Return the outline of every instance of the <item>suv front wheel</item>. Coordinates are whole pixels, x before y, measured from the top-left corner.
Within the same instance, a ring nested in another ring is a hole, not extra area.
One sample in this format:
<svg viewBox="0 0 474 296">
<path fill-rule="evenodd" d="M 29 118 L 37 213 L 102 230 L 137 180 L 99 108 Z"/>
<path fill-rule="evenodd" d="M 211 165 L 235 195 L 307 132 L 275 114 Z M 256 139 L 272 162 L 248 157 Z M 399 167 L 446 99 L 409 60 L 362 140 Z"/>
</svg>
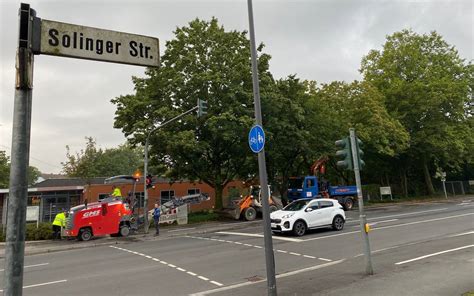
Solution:
<svg viewBox="0 0 474 296">
<path fill-rule="evenodd" d="M 297 236 L 303 236 L 305 234 L 306 230 L 306 224 L 302 221 L 296 221 L 294 225 L 293 226 L 293 234 Z"/>
</svg>

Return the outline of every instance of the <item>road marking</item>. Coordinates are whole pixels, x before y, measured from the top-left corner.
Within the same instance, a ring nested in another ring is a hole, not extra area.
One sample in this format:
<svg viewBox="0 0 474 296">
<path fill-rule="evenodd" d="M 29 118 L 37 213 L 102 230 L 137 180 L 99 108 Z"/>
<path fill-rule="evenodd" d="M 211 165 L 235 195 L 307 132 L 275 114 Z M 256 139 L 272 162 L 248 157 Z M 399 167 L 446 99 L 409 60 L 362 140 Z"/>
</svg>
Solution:
<svg viewBox="0 0 474 296">
<path fill-rule="evenodd" d="M 25 286 L 23 286 L 23 289 L 42 286 L 48 285 L 61 283 L 66 282 L 68 281 L 65 278 L 64 280 L 60 280 L 56 281 L 48 282 L 37 284 Z M 5 291 L 3 290 L 4 289 L 0 290 L 0 292 L 1 292 Z"/>
<path fill-rule="evenodd" d="M 391 219 L 389 220 L 378 221 L 371 223 L 369 223 L 370 226 L 374 226 L 380 223 L 385 223 L 397 221 L 400 219 Z M 356 228 L 361 226 L 359 225 L 355 225 L 357 226 L 353 226 L 353 228 Z"/>
<path fill-rule="evenodd" d="M 458 215 L 432 219 L 420 221 L 411 222 L 407 223 L 392 225 L 373 228 L 372 231 L 374 231 L 384 229 L 392 228 L 405 226 L 418 224 L 444 220 L 449 219 L 467 216 L 472 215 L 474 215 L 474 213 L 468 213 L 466 214 L 462 214 Z M 352 234 L 361 232 L 359 231 L 349 231 L 351 232 L 339 233 L 341 234 L 330 235 L 308 239 L 303 240 L 303 242 L 311 241 L 316 240 L 334 237 Z"/>
<path fill-rule="evenodd" d="M 209 281 L 212 283 L 218 286 L 222 286 L 224 285 L 220 283 L 215 281 Z"/>
<path fill-rule="evenodd" d="M 261 283 L 266 281 L 266 279 L 263 279 L 258 281 L 252 282 L 244 282 L 232 285 L 205 291 L 191 294 L 188 296 L 203 296 L 216 293 L 230 290 L 242 287 L 256 284 Z M 277 279 L 286 277 L 290 276 L 309 271 L 311 271 L 323 268 L 332 266 L 340 263 L 344 261 L 344 259 L 336 261 L 335 261 L 328 263 L 321 264 L 306 268 L 285 273 L 277 275 L 276 276 Z"/>
<path fill-rule="evenodd" d="M 438 209 L 430 210 L 423 211 L 413 212 L 401 214 L 397 214 L 384 216 L 368 218 L 367 221 L 372 220 L 388 218 L 395 217 L 413 215 L 423 213 L 433 212 L 440 211 L 448 209 L 449 208 L 442 208 Z M 359 219 L 355 220 L 351 220 L 346 223 L 359 222 Z M 346 221 L 348 220 L 347 218 Z"/>
<path fill-rule="evenodd" d="M 175 232 L 189 230 L 196 229 L 194 228 L 182 228 L 184 229 L 171 230 L 167 232 Z"/>
<path fill-rule="evenodd" d="M 25 266 L 23 267 L 26 268 L 41 266 L 47 265 L 50 263 L 40 263 L 42 264 L 38 264 Z M 0 269 L 0 272 L 6 270 L 4 269 Z"/>
<path fill-rule="evenodd" d="M 460 250 L 468 248 L 474 247 L 474 245 L 467 245 L 465 246 L 453 249 L 451 249 L 439 252 L 426 255 L 411 259 L 408 260 L 395 263 L 396 265 L 400 265 L 411 262 L 416 261 L 427 258 L 443 254 Z"/>
<path fill-rule="evenodd" d="M 219 234 L 224 234 L 240 236 L 257 237 L 264 237 L 264 235 L 260 234 L 245 233 L 237 232 L 228 232 L 222 231 L 224 232 L 216 232 Z M 293 238 L 282 237 L 276 236 L 272 236 L 273 239 L 287 241 L 296 242 L 300 242 L 304 240 Z"/>
<path fill-rule="evenodd" d="M 451 237 L 455 237 L 467 235 L 474 234 L 474 231 L 471 231 L 467 232 L 453 235 L 449 236 Z"/>
<path fill-rule="evenodd" d="M 332 262 L 332 260 L 324 258 L 319 257 L 318 259 L 323 261 Z"/>
<path fill-rule="evenodd" d="M 197 274 L 182 268 L 178 267 L 177 266 L 170 263 L 168 263 L 157 258 L 152 257 L 148 255 L 143 254 L 134 252 L 133 253 L 160 263 L 166 265 L 179 271 L 184 272 L 190 275 L 198 278 L 205 281 L 209 281 L 209 279 L 203 276 L 201 276 Z M 125 251 L 129 252 L 129 250 L 118 247 L 112 246 L 108 246 L 110 247 L 118 250 Z M 215 281 L 211 281 L 209 282 L 217 286 L 222 286 L 224 285 L 220 283 Z"/>
<path fill-rule="evenodd" d="M 284 250 L 274 249 L 272 250 L 281 253 L 288 254 L 296 256 L 306 256 L 307 258 L 318 259 L 324 261 L 333 261 L 328 259 L 322 258 L 318 258 L 313 256 L 305 255 L 298 253 L 286 251 Z M 239 245 L 243 245 L 249 247 L 257 248 L 262 249 L 263 247 L 255 245 L 248 244 L 244 244 L 240 242 L 234 241 L 227 241 L 227 240 L 223 242 Z M 187 236 L 185 237 L 200 239 L 200 237 L 192 236 Z"/>
</svg>

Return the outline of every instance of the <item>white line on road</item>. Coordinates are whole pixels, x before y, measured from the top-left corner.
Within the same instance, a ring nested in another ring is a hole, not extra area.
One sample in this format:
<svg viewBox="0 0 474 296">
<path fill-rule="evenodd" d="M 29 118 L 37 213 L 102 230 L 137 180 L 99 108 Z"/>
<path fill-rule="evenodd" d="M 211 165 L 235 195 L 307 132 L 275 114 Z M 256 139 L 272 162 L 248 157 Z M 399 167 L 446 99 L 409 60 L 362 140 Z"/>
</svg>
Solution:
<svg viewBox="0 0 474 296">
<path fill-rule="evenodd" d="M 216 232 L 219 234 L 224 234 L 240 236 L 257 237 L 264 237 L 263 235 L 259 234 L 246 233 L 234 232 Z M 281 237 L 277 236 L 273 236 L 272 238 L 278 240 L 288 241 L 295 242 L 300 242 L 304 240 L 293 238 Z"/>
<path fill-rule="evenodd" d="M 37 284 L 25 286 L 23 286 L 23 289 L 42 286 L 48 285 L 61 283 L 66 282 L 68 281 L 64 279 L 65 280 L 60 280 L 56 281 L 48 282 Z M 0 290 L 0 292 L 2 292 L 5 290 Z"/>
<path fill-rule="evenodd" d="M 41 266 L 47 265 L 50 263 L 40 263 L 42 264 L 38 264 L 25 266 L 23 267 L 26 268 Z M 4 269 L 0 269 L 0 273 L 2 271 L 4 271 Z"/>
<path fill-rule="evenodd" d="M 246 286 L 257 284 L 266 281 L 266 279 L 263 279 L 258 281 L 252 282 L 244 282 L 237 284 L 233 285 L 205 291 L 192 294 L 188 295 L 191 296 L 202 296 L 230 290 Z M 285 273 L 277 275 L 276 276 L 277 279 L 286 277 L 294 275 L 301 273 L 315 270 L 327 267 L 338 264 L 344 261 L 344 259 L 336 261 L 322 264 L 306 268 Z"/>
<path fill-rule="evenodd" d="M 374 222 L 368 224 L 371 226 L 374 226 L 381 223 L 385 223 L 397 221 L 400 219 L 391 219 L 389 220 L 378 221 Z M 353 228 L 356 228 L 361 226 L 359 225 L 355 225 L 357 226 L 353 226 Z"/>
<path fill-rule="evenodd" d="M 184 272 L 190 275 L 198 278 L 205 281 L 209 281 L 209 279 L 203 276 L 201 276 L 195 273 L 188 271 L 185 269 L 176 266 L 170 263 L 168 263 L 157 258 L 152 257 L 144 254 L 133 252 L 130 253 L 136 254 L 145 258 L 152 259 L 152 260 L 168 266 L 182 272 Z M 130 252 L 129 250 L 123 248 L 112 246 L 108 246 L 110 247 L 119 250 L 123 251 Z M 224 285 L 220 283 L 215 281 L 211 281 L 209 282 L 217 286 L 221 286 Z"/>
<path fill-rule="evenodd" d="M 316 259 L 316 257 L 308 255 L 303 255 L 303 257 L 314 259 Z"/>
<path fill-rule="evenodd" d="M 438 209 L 430 210 L 423 211 L 413 212 L 401 214 L 397 214 L 384 216 L 368 218 L 367 221 L 372 220 L 388 218 L 395 217 L 413 215 L 423 213 L 433 212 L 440 211 L 448 209 L 449 208 L 442 208 Z M 353 220 L 346 222 L 348 223 L 355 222 L 359 222 L 358 218 L 357 220 Z M 345 219 L 348 220 L 350 219 Z"/>
<path fill-rule="evenodd" d="M 324 258 L 319 257 L 318 259 L 323 261 L 332 262 L 332 260 Z"/>
<path fill-rule="evenodd" d="M 467 232 L 453 235 L 449 236 L 451 237 L 455 237 L 467 235 L 474 234 L 474 231 L 471 231 Z"/>
<path fill-rule="evenodd" d="M 426 255 L 415 258 L 408 260 L 395 263 L 396 265 L 400 265 L 411 262 L 427 258 L 443 254 L 460 250 L 468 248 L 474 247 L 474 245 L 467 245 L 465 246 L 453 249 L 443 251 Z"/>
<path fill-rule="evenodd" d="M 463 214 L 452 216 L 445 217 L 441 218 L 431 219 L 425 220 L 406 223 L 393 225 L 385 226 L 374 228 L 371 230 L 374 231 L 384 229 L 399 227 L 418 224 L 444 220 L 449 219 L 461 217 L 472 215 L 474 215 L 474 213 L 466 213 L 468 214 Z M 340 236 L 352 234 L 361 232 L 359 231 L 349 231 L 351 232 L 339 233 L 341 234 L 330 235 L 302 240 L 302 242 L 304 242 L 322 239 Z"/>
<path fill-rule="evenodd" d="M 301 254 L 293 252 L 289 252 L 289 254 L 299 256 L 301 256 Z"/>
<path fill-rule="evenodd" d="M 181 229 L 171 230 L 167 232 L 175 232 L 189 230 L 196 229 L 194 228 L 183 228 Z"/>
</svg>

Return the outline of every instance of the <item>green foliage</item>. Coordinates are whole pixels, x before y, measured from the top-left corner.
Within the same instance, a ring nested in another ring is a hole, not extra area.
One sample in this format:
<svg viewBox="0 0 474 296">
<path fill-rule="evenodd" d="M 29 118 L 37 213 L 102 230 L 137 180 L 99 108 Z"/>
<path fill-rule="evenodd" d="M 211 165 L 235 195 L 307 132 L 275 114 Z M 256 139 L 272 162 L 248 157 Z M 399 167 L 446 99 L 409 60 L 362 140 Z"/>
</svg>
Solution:
<svg viewBox="0 0 474 296">
<path fill-rule="evenodd" d="M 219 219 L 219 215 L 217 213 L 206 211 L 200 211 L 202 212 L 197 212 L 189 213 L 188 216 L 188 222 L 189 224 L 206 222 L 211 221 L 215 221 Z"/>
<path fill-rule="evenodd" d="M 460 58 L 455 48 L 446 43 L 440 35 L 435 32 L 428 34 L 419 35 L 410 30 L 403 30 L 388 37 L 381 51 L 373 50 L 363 58 L 361 70 L 365 80 L 375 86 L 384 97 L 384 103 L 391 116 L 400 122 L 409 134 L 409 148 L 404 156 L 406 164 L 422 166 L 428 193 L 433 194 L 433 187 L 431 181 L 431 175 L 437 166 L 445 168 L 458 169 L 463 162 L 468 158 L 472 159 L 472 139 L 474 135 L 472 125 L 472 95 L 474 75 L 473 66 Z"/>
<path fill-rule="evenodd" d="M 9 159 L 6 155 L 6 151 L 0 151 L 0 188 L 8 188 L 9 186 L 9 175 L 10 171 L 9 164 Z"/>
<path fill-rule="evenodd" d="M 249 41 L 245 32 L 227 31 L 214 19 L 210 21 L 203 21 L 196 19 L 187 26 L 175 29 L 175 38 L 167 42 L 165 53 L 162 57 L 160 69 L 148 69 L 146 78 L 134 78 L 136 93 L 132 95 L 122 96 L 112 100 L 117 107 L 115 123 L 134 144 L 145 142 L 145 135 L 152 127 L 194 107 L 198 98 L 208 102 L 208 114 L 200 118 L 188 116 L 155 132 L 150 139 L 151 162 L 159 172 L 173 178 L 198 179 L 215 188 L 216 208 L 222 208 L 222 190 L 232 179 L 253 177 L 255 173 L 255 160 L 250 153 L 247 143 L 247 133 L 253 123 L 253 103 Z M 268 68 L 269 56 L 260 52 L 259 70 L 262 81 L 272 81 Z M 262 96 L 267 87 L 265 83 L 261 83 Z"/>
<path fill-rule="evenodd" d="M 26 236 L 25 240 L 27 241 L 42 240 L 47 240 L 52 239 L 52 227 L 50 223 L 39 223 L 38 228 L 37 227 L 36 223 L 27 223 L 26 226 Z M 5 233 L 3 233 L 3 229 L 1 227 L 0 229 L 0 241 L 4 242 L 5 240 Z"/>
<path fill-rule="evenodd" d="M 95 140 L 90 137 L 86 137 L 86 148 L 82 150 L 74 155 L 70 153 L 70 148 L 66 146 L 67 152 L 66 156 L 68 160 L 63 164 L 63 171 L 70 177 L 79 177 L 88 180 L 95 177 L 108 177 L 118 175 L 130 175 L 144 164 L 141 155 L 141 151 L 127 144 L 114 148 L 102 150 L 97 148 Z"/>
<path fill-rule="evenodd" d="M 0 151 L 0 188 L 8 188 L 9 186 L 10 168 L 10 163 L 8 155 L 7 157 L 5 151 Z M 30 166 L 28 168 L 28 172 L 27 176 L 28 180 L 28 185 L 31 186 L 35 184 L 38 179 L 41 175 L 41 173 L 36 167 Z"/>
</svg>

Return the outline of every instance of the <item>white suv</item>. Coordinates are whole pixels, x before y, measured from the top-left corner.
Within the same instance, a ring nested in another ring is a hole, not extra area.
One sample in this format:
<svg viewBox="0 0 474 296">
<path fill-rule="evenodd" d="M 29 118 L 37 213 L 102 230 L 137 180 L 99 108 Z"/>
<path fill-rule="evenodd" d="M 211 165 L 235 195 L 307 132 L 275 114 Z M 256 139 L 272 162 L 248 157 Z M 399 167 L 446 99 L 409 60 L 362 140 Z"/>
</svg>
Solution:
<svg viewBox="0 0 474 296">
<path fill-rule="evenodd" d="M 342 206 L 335 200 L 324 198 L 317 199 L 301 199 L 294 201 L 281 210 L 270 213 L 272 232 L 293 232 L 296 236 L 300 236 L 304 235 L 307 229 L 318 228 L 324 226 L 332 226 L 333 229 L 338 231 L 343 229 L 345 221 L 345 214 Z"/>
</svg>

